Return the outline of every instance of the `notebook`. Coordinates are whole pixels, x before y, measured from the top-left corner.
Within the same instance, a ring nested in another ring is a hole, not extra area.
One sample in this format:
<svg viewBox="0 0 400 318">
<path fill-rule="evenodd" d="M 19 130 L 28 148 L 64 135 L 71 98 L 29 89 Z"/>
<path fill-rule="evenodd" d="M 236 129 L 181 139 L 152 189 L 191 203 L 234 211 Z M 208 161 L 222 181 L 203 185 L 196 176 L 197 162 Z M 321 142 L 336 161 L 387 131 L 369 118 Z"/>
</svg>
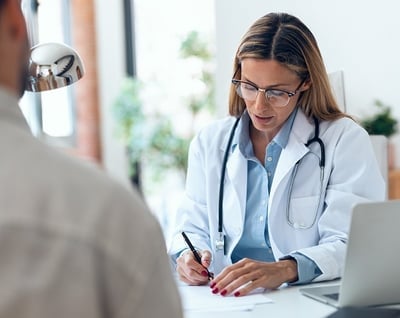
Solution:
<svg viewBox="0 0 400 318">
<path fill-rule="evenodd" d="M 366 306 L 396 304 L 400 304 L 400 199 L 391 201 L 362 203 L 356 205 L 353 210 L 344 269 L 340 284 L 324 286 L 307 286 L 299 289 L 302 294 L 336 307 L 355 306 Z"/>
</svg>

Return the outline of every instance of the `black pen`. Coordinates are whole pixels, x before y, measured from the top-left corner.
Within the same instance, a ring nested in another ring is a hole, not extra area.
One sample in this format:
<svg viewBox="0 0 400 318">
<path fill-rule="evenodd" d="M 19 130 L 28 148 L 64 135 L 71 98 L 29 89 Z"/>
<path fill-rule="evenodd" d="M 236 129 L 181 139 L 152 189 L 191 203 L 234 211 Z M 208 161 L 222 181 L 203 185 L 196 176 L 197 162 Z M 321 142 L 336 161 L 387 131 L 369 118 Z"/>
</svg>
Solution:
<svg viewBox="0 0 400 318">
<path fill-rule="evenodd" d="M 190 241 L 186 234 L 182 231 L 182 235 L 185 241 L 192 252 L 197 262 L 202 265 L 201 258 L 200 256 Z M 210 280 L 214 279 L 213 278 L 213 274 L 209 272 L 207 268 L 204 267 L 207 272 L 208 278 Z"/>
</svg>

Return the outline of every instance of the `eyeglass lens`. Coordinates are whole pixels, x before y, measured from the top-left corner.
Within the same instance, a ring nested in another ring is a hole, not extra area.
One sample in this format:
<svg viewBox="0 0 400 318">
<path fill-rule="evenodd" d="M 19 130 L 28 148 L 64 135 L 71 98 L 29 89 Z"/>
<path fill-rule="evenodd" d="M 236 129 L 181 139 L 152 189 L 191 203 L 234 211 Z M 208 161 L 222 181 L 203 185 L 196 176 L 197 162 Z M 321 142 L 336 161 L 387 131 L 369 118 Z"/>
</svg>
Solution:
<svg viewBox="0 0 400 318">
<path fill-rule="evenodd" d="M 262 91 L 265 95 L 270 105 L 274 107 L 284 107 L 289 103 L 290 97 L 287 92 L 280 90 L 272 89 L 268 89 L 270 90 Z M 247 83 L 243 82 L 236 82 L 236 91 L 240 97 L 246 100 L 251 101 L 255 101 L 259 92 L 260 92 L 258 88 Z"/>
</svg>

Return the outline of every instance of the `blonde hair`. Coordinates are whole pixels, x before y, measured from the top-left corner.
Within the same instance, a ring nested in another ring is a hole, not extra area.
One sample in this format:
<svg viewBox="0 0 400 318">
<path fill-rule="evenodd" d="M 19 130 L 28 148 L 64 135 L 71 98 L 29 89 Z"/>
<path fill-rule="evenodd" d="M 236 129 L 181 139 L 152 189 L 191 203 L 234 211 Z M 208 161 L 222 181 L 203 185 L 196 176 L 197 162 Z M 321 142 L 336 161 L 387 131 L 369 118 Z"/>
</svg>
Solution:
<svg viewBox="0 0 400 318">
<path fill-rule="evenodd" d="M 297 18 L 285 13 L 270 13 L 258 19 L 249 29 L 243 37 L 237 50 L 234 61 L 233 70 L 234 78 L 240 79 L 241 73 L 241 61 L 245 58 L 270 59 L 275 60 L 297 74 L 302 81 L 309 81 L 311 85 L 309 89 L 301 93 L 298 101 L 298 105 L 308 117 L 315 117 L 320 120 L 333 120 L 344 117 L 351 117 L 341 111 L 337 104 L 331 88 L 323 60 L 315 38 L 309 29 Z M 229 101 L 229 111 L 230 115 L 237 117 L 241 115 L 246 107 L 244 101 L 236 92 L 234 85 L 232 85 L 230 90 Z"/>
</svg>

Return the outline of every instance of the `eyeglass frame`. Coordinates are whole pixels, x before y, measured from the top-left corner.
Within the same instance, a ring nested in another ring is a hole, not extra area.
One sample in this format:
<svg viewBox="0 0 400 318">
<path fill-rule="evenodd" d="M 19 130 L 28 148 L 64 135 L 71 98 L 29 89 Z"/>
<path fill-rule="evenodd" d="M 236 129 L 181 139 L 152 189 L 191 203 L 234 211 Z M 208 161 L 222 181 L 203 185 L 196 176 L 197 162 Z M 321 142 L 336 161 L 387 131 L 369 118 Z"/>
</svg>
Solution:
<svg viewBox="0 0 400 318">
<path fill-rule="evenodd" d="M 290 100 L 290 98 L 294 96 L 298 93 L 300 88 L 303 84 L 305 81 L 305 79 L 303 79 L 295 90 L 296 91 L 288 91 L 280 89 L 264 88 L 260 88 L 254 84 L 250 82 L 246 81 L 244 81 L 233 78 L 231 81 L 232 83 L 236 88 L 236 92 L 239 96 L 245 100 L 251 101 L 255 101 L 257 99 L 259 92 L 263 92 L 266 99 L 269 103 L 269 98 L 267 92 L 270 91 L 277 91 L 285 93 L 288 95 L 288 99 L 286 104 L 281 106 L 272 106 L 274 107 L 281 108 L 285 107 L 289 104 Z M 237 91 L 238 87 L 239 89 L 239 84 L 243 84 L 241 83 L 249 85 L 257 89 L 257 93 L 255 99 L 253 100 L 249 100 L 242 97 Z"/>
</svg>

